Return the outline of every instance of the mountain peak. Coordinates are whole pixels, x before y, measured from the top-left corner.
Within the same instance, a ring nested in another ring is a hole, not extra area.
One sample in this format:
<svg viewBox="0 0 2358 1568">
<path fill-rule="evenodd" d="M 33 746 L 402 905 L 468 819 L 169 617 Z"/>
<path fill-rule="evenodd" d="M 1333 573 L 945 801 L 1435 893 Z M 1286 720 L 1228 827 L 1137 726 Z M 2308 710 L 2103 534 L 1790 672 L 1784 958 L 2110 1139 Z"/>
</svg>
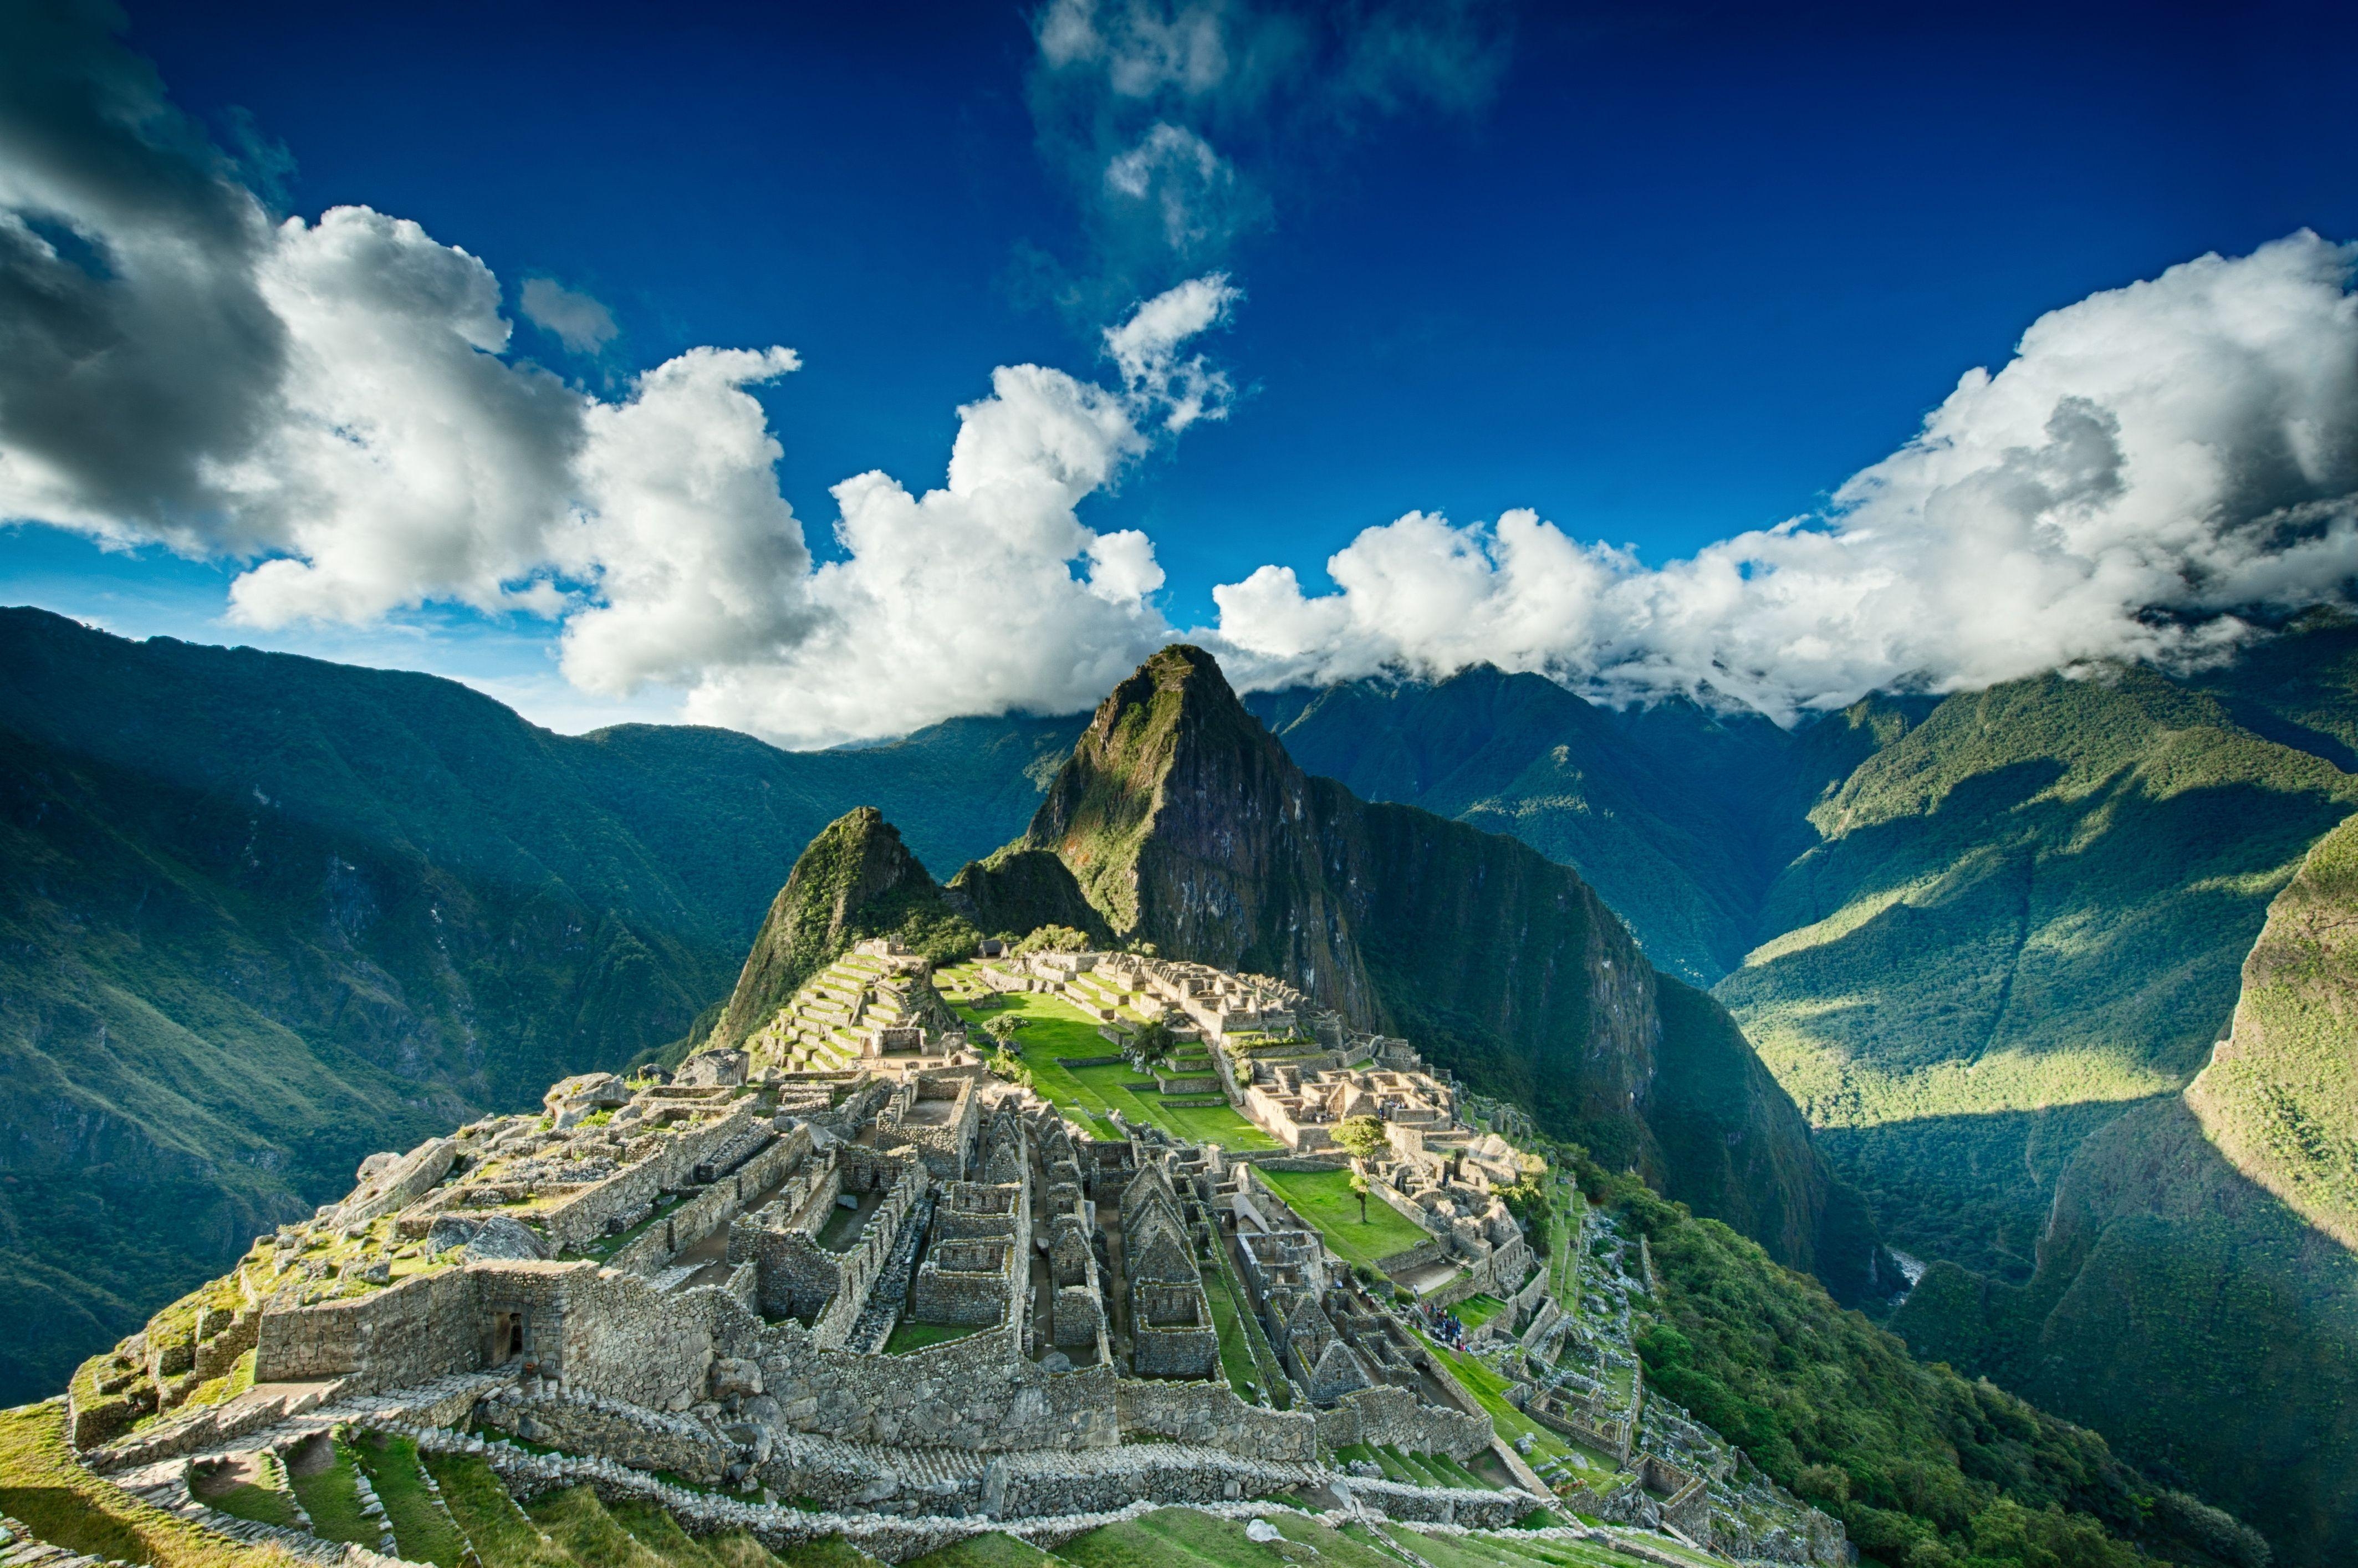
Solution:
<svg viewBox="0 0 2358 1568">
<path fill-rule="evenodd" d="M 1146 917 L 1140 902 L 1139 862 L 1152 838 L 1185 834 L 1190 808 L 1302 792 L 1304 778 L 1280 744 L 1239 701 L 1212 654 L 1190 644 L 1171 644 L 1152 656 L 1109 694 L 1053 782 L 1022 843 L 1054 853 L 1071 870 L 1087 897 L 1118 932 L 1134 931 Z"/>
<path fill-rule="evenodd" d="M 864 937 L 890 935 L 923 953 L 938 947 L 941 957 L 968 951 L 976 933 L 946 904 L 941 889 L 877 808 L 862 805 L 838 817 L 819 833 L 801 853 L 763 921 L 711 1043 L 736 1045 L 761 1027 L 809 978 Z"/>
</svg>

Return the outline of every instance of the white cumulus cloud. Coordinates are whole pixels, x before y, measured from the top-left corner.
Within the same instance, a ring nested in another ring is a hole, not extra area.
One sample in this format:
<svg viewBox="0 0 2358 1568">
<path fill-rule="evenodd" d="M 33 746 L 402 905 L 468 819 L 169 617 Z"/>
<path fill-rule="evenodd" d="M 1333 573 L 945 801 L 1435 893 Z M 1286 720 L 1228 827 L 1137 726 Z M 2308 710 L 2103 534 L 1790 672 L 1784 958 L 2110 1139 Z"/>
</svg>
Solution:
<svg viewBox="0 0 2358 1568">
<path fill-rule="evenodd" d="M 1217 590 L 1217 638 L 1258 685 L 1350 677 L 1390 667 L 1439 675 L 1485 661 L 1614 696 L 1639 698 L 1710 687 L 1784 719 L 1903 681 L 1955 690 L 2105 657 L 2186 661 L 2248 636 L 2247 614 L 2345 598 L 2358 568 L 2358 298 L 2349 290 L 2358 249 L 2302 232 L 2238 259 L 2209 255 L 2041 317 L 1998 373 L 1971 371 L 1908 445 L 1842 485 L 1826 514 L 1740 535 L 1658 568 L 1519 510 L 1486 526 L 1414 514 L 1364 532 L 1326 564 L 1334 590 L 1306 594 L 1292 568 L 1271 565 Z"/>
</svg>

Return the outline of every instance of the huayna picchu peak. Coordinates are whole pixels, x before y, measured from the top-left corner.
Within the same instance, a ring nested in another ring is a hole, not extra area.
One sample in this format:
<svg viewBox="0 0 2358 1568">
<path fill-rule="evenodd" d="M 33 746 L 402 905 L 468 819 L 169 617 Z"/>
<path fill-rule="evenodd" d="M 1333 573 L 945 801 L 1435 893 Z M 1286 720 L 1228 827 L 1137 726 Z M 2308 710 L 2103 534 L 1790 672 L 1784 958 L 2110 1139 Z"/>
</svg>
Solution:
<svg viewBox="0 0 2358 1568">
<path fill-rule="evenodd" d="M 1855 1195 L 1828 1175 L 1799 1114 L 1714 1000 L 1656 974 L 1621 921 L 1577 875 L 1520 842 L 1404 806 L 1366 804 L 1336 782 L 1305 773 L 1238 698 L 1209 654 L 1179 644 L 1152 657 L 1099 706 L 1014 850 L 1055 854 L 1109 932 L 1170 955 L 1286 979 L 1363 1029 L 1413 1034 L 1433 1056 L 1486 1090 L 1531 1108 L 1549 1134 L 1580 1141 L 1613 1165 L 1640 1169 L 1701 1212 L 1722 1217 L 1792 1266 L 1814 1270 L 1847 1300 L 1898 1282 Z"/>
</svg>

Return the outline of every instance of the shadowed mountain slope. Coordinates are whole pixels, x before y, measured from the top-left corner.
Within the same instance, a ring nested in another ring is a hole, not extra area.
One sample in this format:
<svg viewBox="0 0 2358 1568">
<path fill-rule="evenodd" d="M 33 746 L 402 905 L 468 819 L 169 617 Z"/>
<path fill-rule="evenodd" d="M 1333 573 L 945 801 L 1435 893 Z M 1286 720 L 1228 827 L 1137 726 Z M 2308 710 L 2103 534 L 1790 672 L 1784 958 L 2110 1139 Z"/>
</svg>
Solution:
<svg viewBox="0 0 2358 1568">
<path fill-rule="evenodd" d="M 737 1045 L 771 1019 L 809 979 L 861 940 L 884 936 L 943 963 L 971 953 L 980 933 L 946 903 L 942 890 L 874 806 L 860 806 L 827 827 L 806 848 L 767 913 L 709 1044 Z"/>
</svg>

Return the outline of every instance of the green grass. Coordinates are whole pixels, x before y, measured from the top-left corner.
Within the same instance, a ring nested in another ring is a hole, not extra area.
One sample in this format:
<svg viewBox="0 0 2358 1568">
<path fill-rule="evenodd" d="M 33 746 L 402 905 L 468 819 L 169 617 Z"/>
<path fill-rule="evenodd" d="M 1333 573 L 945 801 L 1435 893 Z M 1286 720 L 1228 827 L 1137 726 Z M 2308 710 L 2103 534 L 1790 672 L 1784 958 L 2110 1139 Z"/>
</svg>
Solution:
<svg viewBox="0 0 2358 1568">
<path fill-rule="evenodd" d="M 312 1533 L 327 1540 L 357 1543 L 374 1549 L 382 1538 L 375 1522 L 362 1513 L 355 1483 L 356 1470 L 352 1451 L 344 1444 L 327 1439 L 330 1463 L 312 1474 L 302 1474 L 299 1463 L 289 1466 L 289 1485 L 312 1522 Z"/>
<path fill-rule="evenodd" d="M 581 1564 L 603 1568 L 665 1568 L 662 1557 L 638 1541 L 608 1513 L 594 1492 L 584 1486 L 540 1495 L 525 1508 L 525 1515 L 562 1551 Z"/>
<path fill-rule="evenodd" d="M 522 1512 L 485 1462 L 472 1455 L 427 1454 L 423 1460 L 440 1487 L 444 1502 L 481 1558 L 483 1568 L 579 1568 L 570 1554 L 546 1538 L 539 1528 Z"/>
<path fill-rule="evenodd" d="M 1397 1212 L 1379 1195 L 1368 1195 L 1362 1221 L 1359 1198 L 1350 1190 L 1348 1172 L 1258 1172 L 1302 1217 L 1318 1228 L 1336 1253 L 1348 1262 L 1372 1264 L 1388 1256 L 1416 1247 L 1430 1238 L 1429 1234 Z"/>
<path fill-rule="evenodd" d="M 1634 1568 L 1641 1560 L 1585 1542 L 1557 1540 L 1539 1541 L 1486 1532 L 1461 1536 L 1420 1533 L 1404 1525 L 1385 1525 L 1386 1533 L 1398 1543 L 1439 1568 L 1529 1568 L 1532 1565 L 1551 1565 L 1554 1568 Z"/>
<path fill-rule="evenodd" d="M 1495 1431 L 1511 1445 L 1526 1434 L 1533 1438 L 1532 1462 L 1539 1463 L 1569 1456 L 1570 1446 L 1561 1435 L 1530 1419 L 1506 1398 L 1508 1379 L 1474 1356 L 1444 1348 L 1418 1331 L 1418 1336 L 1450 1370 L 1491 1419 Z"/>
<path fill-rule="evenodd" d="M 1116 1110 L 1134 1123 L 1158 1125 L 1178 1138 L 1238 1151 L 1269 1151 L 1280 1147 L 1278 1141 L 1226 1105 L 1169 1107 L 1161 1100 L 1153 1077 L 1133 1073 L 1124 1063 L 1070 1069 L 1057 1065 L 1055 1057 L 1084 1058 L 1111 1054 L 1114 1049 L 1098 1032 L 1098 1023 L 1064 999 L 1042 993 L 1009 993 L 1002 1006 L 985 1010 L 958 1005 L 957 1011 L 970 1023 L 1001 1015 L 1020 1016 L 1028 1022 L 1013 1038 L 1036 1090 L 1106 1140 L 1120 1136 L 1109 1116 Z"/>
<path fill-rule="evenodd" d="M 209 1508 L 239 1519 L 283 1528 L 299 1528 L 297 1514 L 289 1494 L 279 1489 L 244 1482 L 218 1493 L 200 1493 L 200 1498 Z"/>
<path fill-rule="evenodd" d="M 297 1560 L 279 1547 L 245 1547 L 137 1499 L 81 1466 L 64 1440 L 62 1400 L 0 1411 L 0 1510 L 24 1523 L 37 1538 L 72 1552 L 164 1568 L 297 1568 Z"/>
<path fill-rule="evenodd" d="M 885 1347 L 886 1354 L 900 1355 L 960 1340 L 980 1331 L 977 1325 L 950 1325 L 915 1323 L 904 1318 L 895 1324 Z"/>
<path fill-rule="evenodd" d="M 1244 1521 L 1220 1519 L 1184 1509 L 1161 1509 L 1129 1521 L 1091 1531 L 1056 1548 L 1055 1556 L 1083 1568 L 1265 1568 L 1279 1562 L 1304 1562 L 1308 1556 L 1298 1548 L 1283 1551 L 1247 1540 Z M 1331 1530 L 1297 1514 L 1278 1514 L 1271 1520 L 1287 1540 L 1313 1549 L 1325 1568 L 1403 1568 L 1401 1559 L 1364 1540 Z"/>
<path fill-rule="evenodd" d="M 968 1538 L 936 1552 L 908 1561 L 908 1568 L 1035 1568 L 1058 1563 L 1058 1559 L 1006 1533 L 994 1531 Z"/>
<path fill-rule="evenodd" d="M 409 1438 L 366 1433 L 353 1445 L 354 1454 L 384 1508 L 395 1534 L 399 1556 L 412 1563 L 433 1563 L 439 1568 L 458 1568 L 465 1546 L 446 1511 L 425 1486 L 415 1442 Z"/>
<path fill-rule="evenodd" d="M 623 1498 L 605 1505 L 614 1522 L 629 1532 L 635 1541 L 674 1568 L 722 1568 L 721 1559 L 707 1549 L 705 1544 L 683 1530 L 668 1511 L 652 1500 Z"/>
<path fill-rule="evenodd" d="M 189 1477 L 192 1494 L 211 1508 L 236 1518 L 283 1528 L 299 1528 L 299 1516 L 291 1493 L 285 1488 L 285 1471 L 274 1455 L 260 1455 L 260 1465 L 268 1479 L 265 1483 L 243 1482 L 219 1489 L 193 1475 Z"/>
<path fill-rule="evenodd" d="M 1203 1270 L 1203 1278 L 1218 1336 L 1220 1364 L 1228 1383 L 1240 1398 L 1250 1399 L 1246 1388 L 1249 1382 L 1268 1390 L 1271 1386 L 1257 1361 L 1240 1317 L 1238 1303 L 1229 1291 L 1224 1273 L 1216 1268 Z"/>
<path fill-rule="evenodd" d="M 1505 1309 L 1506 1303 L 1495 1296 L 1487 1293 L 1477 1293 L 1455 1303 L 1451 1311 L 1470 1329 L 1481 1327 L 1488 1323 Z"/>
</svg>

